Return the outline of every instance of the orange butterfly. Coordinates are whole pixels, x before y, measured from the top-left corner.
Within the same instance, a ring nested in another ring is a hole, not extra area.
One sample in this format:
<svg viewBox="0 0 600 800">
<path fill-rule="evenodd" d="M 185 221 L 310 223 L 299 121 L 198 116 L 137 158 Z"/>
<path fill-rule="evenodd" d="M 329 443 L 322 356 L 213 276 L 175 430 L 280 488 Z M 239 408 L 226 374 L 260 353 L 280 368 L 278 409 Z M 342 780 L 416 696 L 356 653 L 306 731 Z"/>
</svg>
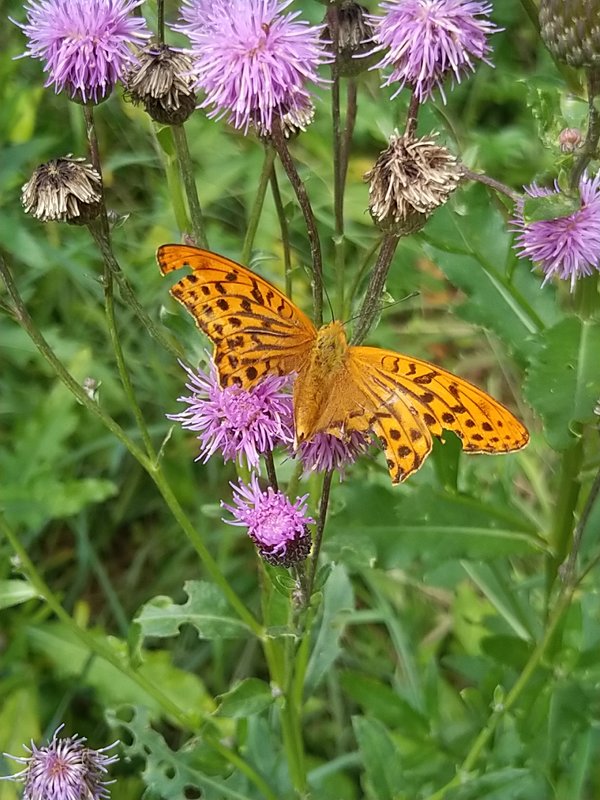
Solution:
<svg viewBox="0 0 600 800">
<path fill-rule="evenodd" d="M 248 269 L 220 255 L 190 246 L 167 244 L 158 248 L 157 258 L 162 274 L 185 267 L 192 271 L 173 286 L 170 293 L 192 313 L 198 325 L 214 343 L 214 357 L 222 387 L 231 384 L 250 389 L 268 374 L 282 375 L 296 373 L 293 394 L 296 446 L 322 431 L 341 438 L 353 431 L 375 433 L 384 448 L 392 483 L 398 483 L 419 469 L 432 447 L 432 435 L 440 438 L 445 428 L 460 437 L 464 451 L 498 453 L 520 450 L 528 443 L 528 432 L 509 410 L 474 385 L 430 363 L 380 348 L 348 345 L 343 323 L 335 321 L 317 330 L 311 320 L 273 285 Z"/>
</svg>

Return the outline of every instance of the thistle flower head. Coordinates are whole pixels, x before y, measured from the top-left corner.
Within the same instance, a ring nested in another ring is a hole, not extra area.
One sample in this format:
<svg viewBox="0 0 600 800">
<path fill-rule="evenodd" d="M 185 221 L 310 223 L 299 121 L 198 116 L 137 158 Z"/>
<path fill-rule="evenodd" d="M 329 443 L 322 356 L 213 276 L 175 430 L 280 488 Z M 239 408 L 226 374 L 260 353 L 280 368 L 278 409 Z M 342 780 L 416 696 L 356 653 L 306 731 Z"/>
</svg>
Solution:
<svg viewBox="0 0 600 800">
<path fill-rule="evenodd" d="M 75 736 L 58 738 L 62 725 L 55 732 L 49 744 L 39 748 L 31 741 L 31 748 L 25 747 L 30 755 L 25 758 L 8 756 L 26 766 L 18 773 L 7 778 L 24 783 L 23 800 L 103 800 L 109 797 L 108 782 L 106 778 L 108 766 L 119 760 L 117 755 L 109 756 L 105 754 L 119 742 L 98 750 L 85 746 L 86 738 Z"/>
<path fill-rule="evenodd" d="M 46 86 L 54 85 L 57 92 L 67 90 L 73 99 L 98 102 L 108 96 L 134 58 L 130 46 L 146 41 L 150 34 L 142 17 L 132 15 L 131 11 L 141 4 L 144 0 L 31 0 L 26 7 L 27 23 L 20 25 L 28 40 L 28 47 L 24 53 L 42 61 L 47 75 Z"/>
<path fill-rule="evenodd" d="M 575 67 L 590 67 L 600 65 L 600 26 L 598 22 L 600 14 L 600 0 L 541 0 L 539 10 L 540 33 L 547 47 L 556 59 Z"/>
<path fill-rule="evenodd" d="M 96 217 L 100 212 L 102 196 L 102 186 L 101 177 L 94 167 L 81 158 L 65 157 L 49 161 L 37 167 L 29 180 L 22 188 L 21 199 L 25 212 L 44 222 L 53 221 L 65 221 L 75 224 L 86 224 Z"/>
<path fill-rule="evenodd" d="M 500 30 L 487 18 L 493 9 L 490 3 L 473 0 L 389 0 L 380 4 L 385 16 L 372 18 L 375 28 L 374 40 L 387 51 L 376 66 L 383 69 L 391 67 L 391 72 L 382 85 L 400 84 L 394 96 L 406 85 L 413 89 L 419 101 L 423 102 L 430 98 L 435 88 L 439 87 L 445 102 L 442 84 L 450 73 L 459 84 L 464 73 L 475 70 L 474 59 L 479 59 L 489 63 L 486 56 L 491 52 L 486 37 Z"/>
<path fill-rule="evenodd" d="M 418 139 L 393 133 L 390 138 L 388 148 L 381 152 L 373 168 L 364 175 L 369 184 L 369 209 L 374 221 L 382 230 L 399 235 L 407 235 L 420 229 L 434 210 L 445 203 L 460 181 L 461 171 L 456 158 L 445 148 L 437 144 L 431 136 Z"/>
<path fill-rule="evenodd" d="M 233 495 L 233 505 L 221 502 L 221 506 L 232 514 L 234 520 L 223 520 L 229 524 L 247 527 L 248 534 L 255 544 L 261 557 L 269 563 L 281 566 L 289 566 L 307 558 L 311 548 L 311 537 L 307 526 L 315 522 L 307 513 L 306 501 L 307 495 L 300 497 L 293 503 L 282 493 L 270 487 L 262 491 L 255 473 L 247 485 L 240 480 L 237 485 L 232 483 Z"/>
<path fill-rule="evenodd" d="M 564 280 L 569 280 L 572 292 L 578 279 L 593 274 L 594 270 L 600 271 L 600 172 L 593 179 L 583 175 L 579 185 L 579 199 L 580 207 L 570 214 L 556 218 L 531 221 L 525 219 L 525 197 L 518 201 L 511 227 L 517 232 L 515 246 L 520 257 L 529 259 L 540 267 L 545 276 L 543 284 L 555 275 Z M 534 184 L 524 188 L 528 196 L 535 198 L 561 196 L 561 191 L 557 183 L 554 189 L 541 188 Z"/>
<path fill-rule="evenodd" d="M 127 98 L 134 103 L 142 103 L 152 119 L 163 124 L 182 124 L 193 112 L 196 105 L 196 96 L 192 86 L 193 81 L 191 77 L 192 61 L 189 55 L 177 51 L 164 44 L 160 45 L 150 44 L 139 52 L 136 65 L 128 69 L 123 79 Z"/>
<path fill-rule="evenodd" d="M 368 450 L 369 440 L 359 432 L 353 431 L 344 438 L 339 438 L 333 435 L 325 433 L 318 433 L 311 440 L 300 443 L 297 453 L 304 467 L 305 474 L 315 471 L 319 472 L 324 471 L 337 470 L 342 478 L 345 468 L 355 462 L 359 456 L 364 454 Z"/>
<path fill-rule="evenodd" d="M 210 109 L 209 116 L 219 118 L 225 117 L 230 123 L 246 132 L 251 124 L 269 132 L 275 117 L 307 108 L 311 99 L 305 84 L 319 81 L 316 68 L 327 59 L 319 43 L 320 29 L 300 20 L 298 12 L 282 13 L 292 0 L 216 0 L 206 14 L 204 25 L 196 25 L 193 3 L 189 3 L 186 13 L 187 22 L 179 26 L 191 38 L 196 87 L 206 93 L 202 106 Z"/>
<path fill-rule="evenodd" d="M 293 437 L 292 408 L 292 398 L 288 392 L 283 391 L 288 383 L 288 377 L 268 376 L 256 386 L 249 390 L 234 386 L 220 387 L 216 367 L 212 363 L 207 374 L 199 369 L 196 373 L 184 366 L 188 376 L 186 387 L 191 394 L 177 399 L 189 406 L 185 410 L 168 418 L 179 422 L 186 429 L 198 432 L 198 437 L 201 447 L 197 460 L 207 461 L 215 452 L 220 451 L 225 461 L 234 460 L 247 463 L 250 467 L 258 468 L 260 454 L 272 450 L 276 445 L 290 443 Z"/>
</svg>

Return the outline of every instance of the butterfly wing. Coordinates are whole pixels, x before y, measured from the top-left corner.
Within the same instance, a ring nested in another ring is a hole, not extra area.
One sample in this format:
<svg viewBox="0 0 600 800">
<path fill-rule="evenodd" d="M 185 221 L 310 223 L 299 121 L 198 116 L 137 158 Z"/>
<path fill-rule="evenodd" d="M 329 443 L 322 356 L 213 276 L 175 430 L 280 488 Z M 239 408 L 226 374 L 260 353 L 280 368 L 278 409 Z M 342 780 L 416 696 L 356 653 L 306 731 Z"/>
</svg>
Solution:
<svg viewBox="0 0 600 800">
<path fill-rule="evenodd" d="M 473 384 L 428 362 L 380 349 L 368 347 L 350 347 L 348 359 L 348 369 L 363 395 L 363 414 L 367 417 L 368 425 L 381 438 L 393 483 L 398 483 L 420 468 L 432 445 L 432 435 L 440 438 L 444 429 L 454 432 L 460 439 L 464 450 L 474 453 L 503 453 L 521 449 L 528 443 L 529 435 L 526 429 L 508 409 Z"/>
<path fill-rule="evenodd" d="M 316 336 L 316 330 L 311 320 L 273 285 L 248 269 L 220 255 L 191 246 L 167 243 L 158 248 L 157 259 L 162 275 L 186 267 L 192 271 L 171 287 L 171 293 L 193 316 L 197 324 L 214 343 L 214 359 L 218 369 L 221 385 L 237 384 L 247 389 L 252 387 L 268 374 L 282 375 L 300 371 L 308 357 Z"/>
</svg>

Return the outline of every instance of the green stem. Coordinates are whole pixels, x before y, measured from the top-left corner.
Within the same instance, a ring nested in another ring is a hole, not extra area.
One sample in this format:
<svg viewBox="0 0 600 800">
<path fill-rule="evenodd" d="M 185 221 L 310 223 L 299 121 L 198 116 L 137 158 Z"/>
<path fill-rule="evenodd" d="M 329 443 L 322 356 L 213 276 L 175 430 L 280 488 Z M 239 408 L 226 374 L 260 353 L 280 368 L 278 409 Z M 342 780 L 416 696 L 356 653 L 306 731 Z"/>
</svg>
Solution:
<svg viewBox="0 0 600 800">
<path fill-rule="evenodd" d="M 210 576 L 221 589 L 241 619 L 256 636 L 262 636 L 262 626 L 247 609 L 245 604 L 232 588 L 204 544 L 202 539 L 179 504 L 159 465 L 151 461 L 147 456 L 126 434 L 121 427 L 92 400 L 77 381 L 72 376 L 57 357 L 33 322 L 19 294 L 9 269 L 4 259 L 0 255 L 0 270 L 14 307 L 15 317 L 31 338 L 42 356 L 54 370 L 58 377 L 67 387 L 80 403 L 102 422 L 119 440 L 150 476 L 158 488 L 170 511 L 190 541 Z"/>
<path fill-rule="evenodd" d="M 278 483 L 272 451 L 268 449 L 264 454 L 264 458 L 270 485 L 276 493 L 278 490 Z"/>
<path fill-rule="evenodd" d="M 55 595 L 36 568 L 15 534 L 2 515 L 0 515 L 0 529 L 19 559 L 20 565 L 32 585 L 57 617 L 93 652 L 111 664 L 141 687 L 169 714 L 185 729 L 194 730 L 195 726 L 188 714 L 174 703 L 157 687 L 141 674 L 133 669 L 121 659 L 117 652 L 98 640 L 88 631 L 78 625 L 62 606 Z"/>
<path fill-rule="evenodd" d="M 550 644 L 558 626 L 570 604 L 574 590 L 573 585 L 564 589 L 557 602 L 550 617 L 543 636 L 534 649 L 518 679 L 506 697 L 502 705 L 494 710 L 485 726 L 478 735 L 455 775 L 447 784 L 429 796 L 424 800 L 442 800 L 449 790 L 464 784 L 469 774 L 475 766 L 480 756 L 497 729 L 500 722 L 513 707 L 516 703 L 540 664 Z"/>
<path fill-rule="evenodd" d="M 164 0 L 157 0 L 157 36 L 159 45 L 164 44 L 164 31 L 165 27 L 164 20 Z"/>
<path fill-rule="evenodd" d="M 577 524 L 574 532 L 572 545 L 567 562 L 562 566 L 560 572 L 564 582 L 571 585 L 574 582 L 575 570 L 577 559 L 579 553 L 584 532 L 591 513 L 600 494 L 600 471 L 598 471 L 588 495 L 585 505 Z"/>
<path fill-rule="evenodd" d="M 195 180 L 194 171 L 186 134 L 183 123 L 170 126 L 182 180 L 187 198 L 191 221 L 191 232 L 197 245 L 204 248 L 208 248 L 208 242 L 206 237 L 204 221 L 202 213 Z"/>
<path fill-rule="evenodd" d="M 258 227 L 270 178 L 273 171 L 273 166 L 276 156 L 276 151 L 268 145 L 265 149 L 265 154 L 257 191 L 251 212 L 249 217 L 241 255 L 241 264 L 248 265 L 254 241 Z"/>
<path fill-rule="evenodd" d="M 332 38 L 332 47 L 335 57 L 331 67 L 332 81 L 331 89 L 333 150 L 333 159 L 334 223 L 334 256 L 337 290 L 338 317 L 343 319 L 345 302 L 344 298 L 345 288 L 345 252 L 343 207 L 344 203 L 344 183 L 342 145 L 340 105 L 340 85 L 341 81 L 338 67 L 339 49 L 339 28 L 338 11 L 337 7 L 332 7 L 328 16 L 329 28 Z"/>
<path fill-rule="evenodd" d="M 271 170 L 271 187 L 273 199 L 280 227 L 282 244 L 284 257 L 284 269 L 285 293 L 288 298 L 292 299 L 293 288 L 292 283 L 291 253 L 289 233 L 289 229 L 281 195 L 275 168 Z"/>
<path fill-rule="evenodd" d="M 305 609 L 310 602 L 317 570 L 319 556 L 323 538 L 329 501 L 333 470 L 327 470 L 325 474 L 322 487 L 320 504 L 314 543 L 311 559 L 307 584 L 305 600 Z"/>
<path fill-rule="evenodd" d="M 323 324 L 323 274 L 321 246 L 315 218 L 305 185 L 302 181 L 290 154 L 284 134 L 279 119 L 274 119 L 271 139 L 298 200 L 305 222 L 311 251 L 312 271 L 312 285 L 314 314 L 315 324 L 319 327 Z"/>
<path fill-rule="evenodd" d="M 587 67 L 588 117 L 588 126 L 586 138 L 572 173 L 570 183 L 572 189 L 576 189 L 583 174 L 591 159 L 595 157 L 600 137 L 600 112 L 597 106 L 597 99 L 600 92 L 600 70 L 596 67 Z"/>
<path fill-rule="evenodd" d="M 399 241 L 398 237 L 392 234 L 386 234 L 382 241 L 377 261 L 374 267 L 354 331 L 352 338 L 352 344 L 360 344 L 368 333 L 380 310 L 380 302 L 391 263 Z"/>
</svg>

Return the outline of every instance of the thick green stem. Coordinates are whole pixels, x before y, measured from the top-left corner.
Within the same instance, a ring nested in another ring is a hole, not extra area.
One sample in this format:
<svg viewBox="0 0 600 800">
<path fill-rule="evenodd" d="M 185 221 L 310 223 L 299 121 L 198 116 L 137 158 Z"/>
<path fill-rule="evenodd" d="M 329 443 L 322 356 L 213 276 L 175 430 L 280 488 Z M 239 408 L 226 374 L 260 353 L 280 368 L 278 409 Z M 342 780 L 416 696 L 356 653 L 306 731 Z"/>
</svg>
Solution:
<svg viewBox="0 0 600 800">
<path fill-rule="evenodd" d="M 395 235 L 386 234 L 382 241 L 377 261 L 373 269 L 361 310 L 352 337 L 352 344 L 360 344 L 368 333 L 380 310 L 381 298 L 391 263 L 399 241 Z"/>
<path fill-rule="evenodd" d="M 570 184 L 572 189 L 576 189 L 582 176 L 590 161 L 595 157 L 600 137 L 600 112 L 597 106 L 597 100 L 600 93 L 600 70 L 596 67 L 588 67 L 587 72 L 588 114 L 588 126 L 586 138 L 576 163 L 572 171 Z"/>
<path fill-rule="evenodd" d="M 189 150 L 186 133 L 183 124 L 171 125 L 172 136 L 181 175 L 187 199 L 191 220 L 191 232 L 197 245 L 204 248 L 208 248 L 208 242 L 206 237 L 204 221 L 202 213 L 195 180 L 193 164 Z"/>
<path fill-rule="evenodd" d="M 276 151 L 271 147 L 267 146 L 265 150 L 265 154 L 258 187 L 252 209 L 249 217 L 241 255 L 241 263 L 247 265 L 250 258 L 252 249 L 263 207 L 267 188 L 273 170 L 273 166 L 276 155 Z"/>
<path fill-rule="evenodd" d="M 313 546 L 306 590 L 305 603 L 306 608 L 310 602 L 315 578 L 318 566 L 318 561 L 323 538 L 328 508 L 333 470 L 328 470 L 324 475 L 319 508 L 319 515 L 316 528 L 314 545 Z"/>
<path fill-rule="evenodd" d="M 335 270 L 336 274 L 338 315 L 339 319 L 344 319 L 345 293 L 345 252 L 344 229 L 344 179 L 342 145 L 340 105 L 340 88 L 341 80 L 337 62 L 339 49 L 338 45 L 339 31 L 337 8 L 332 7 L 329 16 L 329 28 L 332 37 L 333 51 L 336 55 L 331 68 L 332 79 L 331 96 L 332 112 L 333 158 L 334 224 Z"/>
</svg>

